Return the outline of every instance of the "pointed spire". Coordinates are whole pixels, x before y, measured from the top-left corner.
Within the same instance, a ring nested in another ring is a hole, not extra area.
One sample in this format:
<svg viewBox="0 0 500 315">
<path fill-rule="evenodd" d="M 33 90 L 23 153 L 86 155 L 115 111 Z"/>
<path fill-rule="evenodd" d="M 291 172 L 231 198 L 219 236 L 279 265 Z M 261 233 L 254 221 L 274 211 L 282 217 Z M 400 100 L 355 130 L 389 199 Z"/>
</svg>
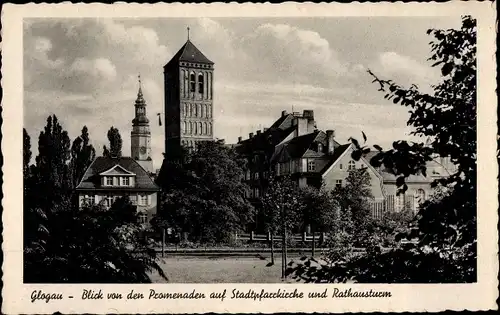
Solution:
<svg viewBox="0 0 500 315">
<path fill-rule="evenodd" d="M 188 25 L 187 30 L 187 39 L 189 42 L 190 38 L 190 28 Z"/>
<path fill-rule="evenodd" d="M 143 94 L 142 93 L 142 86 L 141 77 L 139 73 L 138 78 L 139 88 L 138 93 L 138 97 L 141 96 L 141 98 Z"/>
</svg>

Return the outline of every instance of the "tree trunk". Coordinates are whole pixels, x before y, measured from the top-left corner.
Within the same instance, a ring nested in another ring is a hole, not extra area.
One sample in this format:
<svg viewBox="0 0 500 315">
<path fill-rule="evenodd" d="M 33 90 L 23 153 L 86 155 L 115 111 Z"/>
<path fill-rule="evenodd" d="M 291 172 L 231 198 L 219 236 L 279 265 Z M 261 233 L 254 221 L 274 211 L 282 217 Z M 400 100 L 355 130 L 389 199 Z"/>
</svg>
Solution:
<svg viewBox="0 0 500 315">
<path fill-rule="evenodd" d="M 312 228 L 312 255 L 313 259 L 315 255 L 315 230 L 316 229 Z"/>
<path fill-rule="evenodd" d="M 271 238 L 271 263 L 273 266 L 275 262 L 274 261 L 274 231 L 271 231 L 270 240 Z"/>
<path fill-rule="evenodd" d="M 284 215 L 283 226 L 283 269 L 283 277 L 286 278 L 287 258 L 287 231 L 286 227 L 287 217 L 286 209 L 284 206 L 283 211 Z"/>
<path fill-rule="evenodd" d="M 286 278 L 287 259 L 287 233 L 286 226 L 285 224 L 284 231 L 284 263 L 283 267 L 284 271 L 284 278 Z"/>
<path fill-rule="evenodd" d="M 165 249 L 165 228 L 162 228 L 162 257 L 164 257 Z"/>
</svg>

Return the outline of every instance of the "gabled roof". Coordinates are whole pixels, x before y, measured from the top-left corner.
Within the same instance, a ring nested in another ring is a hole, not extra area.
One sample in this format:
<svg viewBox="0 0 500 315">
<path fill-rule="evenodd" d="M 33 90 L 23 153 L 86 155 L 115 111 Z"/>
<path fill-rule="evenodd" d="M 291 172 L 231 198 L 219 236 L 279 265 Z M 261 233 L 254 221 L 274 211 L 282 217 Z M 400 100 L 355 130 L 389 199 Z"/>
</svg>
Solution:
<svg viewBox="0 0 500 315">
<path fill-rule="evenodd" d="M 133 190 L 154 191 L 158 191 L 159 187 L 155 184 L 145 169 L 141 167 L 139 163 L 130 157 L 113 158 L 103 157 L 97 157 L 88 168 L 79 184 L 77 185 L 76 190 L 85 190 L 100 189 L 101 178 L 100 174 L 116 167 L 122 168 L 128 172 L 135 174 L 135 187 L 106 187 L 106 190 Z"/>
<path fill-rule="evenodd" d="M 293 159 L 302 157 L 307 151 L 318 135 L 320 131 L 315 131 L 315 132 L 296 137 L 284 144 L 289 157 Z"/>
<path fill-rule="evenodd" d="M 205 56 L 192 42 L 188 39 L 184 45 L 180 49 L 165 66 L 166 67 L 174 62 L 176 64 L 181 61 L 196 63 L 208 64 L 213 65 L 214 63 Z"/>
<path fill-rule="evenodd" d="M 330 160 L 320 172 L 322 174 L 324 174 L 339 160 L 350 147 L 352 145 L 349 143 L 347 144 L 341 145 L 335 148 L 333 155 L 330 156 Z"/>
<path fill-rule="evenodd" d="M 111 168 L 100 173 L 99 175 L 135 175 L 134 173 L 129 171 L 120 165 L 118 164 L 117 164 Z"/>
</svg>

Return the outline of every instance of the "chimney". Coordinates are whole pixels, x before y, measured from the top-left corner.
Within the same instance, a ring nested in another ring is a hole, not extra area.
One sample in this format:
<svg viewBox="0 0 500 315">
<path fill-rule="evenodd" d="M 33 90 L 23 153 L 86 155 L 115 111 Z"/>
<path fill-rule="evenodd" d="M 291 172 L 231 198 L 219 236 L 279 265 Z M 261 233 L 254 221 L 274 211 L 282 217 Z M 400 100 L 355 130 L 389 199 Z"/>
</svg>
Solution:
<svg viewBox="0 0 500 315">
<path fill-rule="evenodd" d="M 239 136 L 238 139 L 238 143 L 241 143 L 242 141 L 242 136 Z"/>
<path fill-rule="evenodd" d="M 287 111 L 285 110 L 283 110 L 281 116 L 283 117 L 287 115 Z"/>
<path fill-rule="evenodd" d="M 261 133 L 261 130 L 257 130 L 256 133 L 258 135 L 262 134 Z"/>
<path fill-rule="evenodd" d="M 253 134 L 254 136 L 253 132 L 251 133 L 249 133 L 249 137 L 250 139 L 253 138 Z"/>
<path fill-rule="evenodd" d="M 327 145 L 327 152 L 330 156 L 331 155 L 334 153 L 334 140 L 335 134 L 334 130 L 328 130 L 326 131 Z"/>
<path fill-rule="evenodd" d="M 304 110 L 303 113 L 303 117 L 308 119 L 309 120 L 314 120 L 314 111 L 312 110 Z"/>
</svg>

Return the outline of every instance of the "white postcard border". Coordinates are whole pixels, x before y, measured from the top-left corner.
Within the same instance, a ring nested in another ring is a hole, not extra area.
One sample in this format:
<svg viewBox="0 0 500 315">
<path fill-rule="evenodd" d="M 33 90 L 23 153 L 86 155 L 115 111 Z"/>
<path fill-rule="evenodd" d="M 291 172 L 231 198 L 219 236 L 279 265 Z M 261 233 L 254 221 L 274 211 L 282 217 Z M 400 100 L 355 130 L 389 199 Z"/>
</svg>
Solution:
<svg viewBox="0 0 500 315">
<path fill-rule="evenodd" d="M 3 204 L 3 244 L 4 260 L 3 269 L 2 312 L 9 314 L 26 313 L 52 313 L 58 311 L 64 313 L 147 313 L 157 312 L 178 313 L 229 312 L 237 313 L 276 312 L 359 312 L 471 310 L 497 309 L 498 241 L 498 205 L 496 147 L 496 104 L 495 15 L 494 4 L 487 2 L 452 2 L 443 3 L 399 3 L 303 4 L 289 3 L 276 5 L 266 4 L 162 4 L 146 5 L 128 4 L 121 2 L 112 5 L 96 4 L 50 4 L 4 5 L 2 15 L 2 48 L 3 124 L 2 128 L 4 165 Z M 360 284 L 352 285 L 332 284 L 326 285 L 262 284 L 160 284 L 106 285 L 102 284 L 30 285 L 22 284 L 22 168 L 23 82 L 22 78 L 23 34 L 22 19 L 28 17 L 218 17 L 239 16 L 243 17 L 358 16 L 459 16 L 467 13 L 478 19 L 478 164 L 478 282 L 473 284 L 408 284 L 374 285 Z M 390 291 L 392 298 L 330 298 L 325 299 L 265 300 L 261 301 L 230 299 L 232 288 L 244 291 L 249 289 L 273 291 L 278 289 L 290 291 L 297 288 L 307 296 L 307 292 L 340 289 Z M 190 291 L 195 290 L 206 295 L 228 289 L 228 297 L 223 302 L 208 299 L 196 300 L 83 301 L 79 299 L 83 289 L 90 289 L 121 292 L 126 295 L 131 289 L 146 293 L 151 289 L 165 292 Z M 53 292 L 62 292 L 75 298 L 59 301 L 30 303 L 30 294 L 37 289 Z"/>
</svg>

